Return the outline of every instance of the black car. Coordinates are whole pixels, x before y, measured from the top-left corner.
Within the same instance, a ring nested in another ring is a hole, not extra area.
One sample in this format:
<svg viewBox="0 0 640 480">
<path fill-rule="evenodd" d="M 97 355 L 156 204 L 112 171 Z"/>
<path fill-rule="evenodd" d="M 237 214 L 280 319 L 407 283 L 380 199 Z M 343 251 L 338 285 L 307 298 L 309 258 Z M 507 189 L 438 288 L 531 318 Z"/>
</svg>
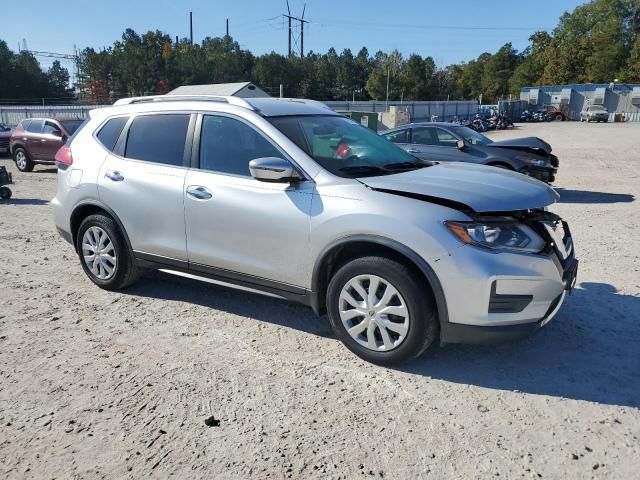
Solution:
<svg viewBox="0 0 640 480">
<path fill-rule="evenodd" d="M 420 159 L 441 162 L 449 161 L 468 162 L 493 166 L 517 171 L 548 183 L 554 182 L 559 164 L 558 158 L 551 153 L 552 149 L 550 145 L 537 137 L 529 137 L 495 141 L 469 128 L 457 124 L 436 122 L 434 123 L 417 123 L 405 125 L 381 132 L 380 134 Z"/>
<path fill-rule="evenodd" d="M 1 123 L 0 124 L 0 156 L 4 156 L 4 154 L 9 155 L 9 141 L 12 133 L 12 129 L 8 127 Z"/>
</svg>

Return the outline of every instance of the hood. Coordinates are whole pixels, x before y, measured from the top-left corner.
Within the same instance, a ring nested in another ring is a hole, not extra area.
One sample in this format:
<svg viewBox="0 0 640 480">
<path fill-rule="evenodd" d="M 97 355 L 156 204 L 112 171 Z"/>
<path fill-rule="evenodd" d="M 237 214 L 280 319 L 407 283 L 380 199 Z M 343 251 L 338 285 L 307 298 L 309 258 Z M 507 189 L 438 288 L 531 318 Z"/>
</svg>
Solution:
<svg viewBox="0 0 640 480">
<path fill-rule="evenodd" d="M 383 192 L 419 198 L 461 210 L 472 210 L 479 213 L 515 211 L 533 209 L 540 209 L 556 202 L 560 197 L 554 190 L 543 183 L 519 173 L 488 166 L 457 162 L 450 162 L 394 175 L 360 178 L 359 181 L 369 187 Z"/>
<path fill-rule="evenodd" d="M 511 148 L 519 150 L 542 150 L 548 155 L 551 153 L 552 149 L 548 143 L 537 137 L 525 137 L 521 138 L 517 138 L 498 141 L 485 145 L 488 147 L 507 148 Z"/>
</svg>

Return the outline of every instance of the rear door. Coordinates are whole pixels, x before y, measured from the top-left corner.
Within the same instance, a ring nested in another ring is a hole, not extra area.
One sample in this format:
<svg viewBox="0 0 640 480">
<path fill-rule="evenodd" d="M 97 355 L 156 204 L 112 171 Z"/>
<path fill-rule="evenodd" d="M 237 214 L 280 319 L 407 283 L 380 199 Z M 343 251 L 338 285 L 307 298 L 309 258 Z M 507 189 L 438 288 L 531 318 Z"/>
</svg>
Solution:
<svg viewBox="0 0 640 480">
<path fill-rule="evenodd" d="M 311 202 L 315 186 L 311 180 L 289 183 L 269 183 L 258 181 L 251 176 L 248 166 L 250 160 L 263 157 L 289 158 L 277 145 L 246 121 L 230 115 L 207 114 L 202 117 L 200 134 L 198 167 L 188 171 L 185 186 L 185 208 L 189 265 L 191 269 L 222 275 L 244 274 L 242 278 L 258 284 L 288 289 L 292 286 L 303 287 L 300 279 L 305 277 L 300 268 L 307 264 Z M 266 281 L 277 280 L 277 286 Z"/>
<path fill-rule="evenodd" d="M 41 145 L 43 126 L 44 128 L 44 120 L 35 119 L 31 121 L 27 127 L 24 143 L 28 154 L 32 160 L 43 160 L 43 149 Z"/>
<path fill-rule="evenodd" d="M 98 181 L 100 199 L 115 212 L 122 222 L 137 256 L 167 263 L 187 264 L 184 214 L 183 187 L 191 155 L 191 139 L 196 116 L 189 113 L 164 113 L 140 114 L 130 119 L 113 152 L 108 155 L 100 170 Z"/>
</svg>

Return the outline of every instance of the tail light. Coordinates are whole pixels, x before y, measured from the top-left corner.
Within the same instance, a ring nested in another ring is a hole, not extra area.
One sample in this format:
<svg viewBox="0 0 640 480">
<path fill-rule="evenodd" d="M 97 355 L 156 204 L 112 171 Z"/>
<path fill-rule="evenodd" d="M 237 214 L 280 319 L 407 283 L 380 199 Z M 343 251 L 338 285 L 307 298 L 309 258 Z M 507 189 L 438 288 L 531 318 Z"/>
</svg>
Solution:
<svg viewBox="0 0 640 480">
<path fill-rule="evenodd" d="M 341 158 L 347 158 L 351 153 L 351 149 L 348 144 L 344 143 L 342 143 L 337 147 L 336 151 L 337 155 Z"/>
<path fill-rule="evenodd" d="M 71 149 L 68 145 L 63 145 L 58 151 L 55 156 L 55 160 L 56 164 L 60 169 L 65 170 L 73 164 L 73 159 Z"/>
</svg>

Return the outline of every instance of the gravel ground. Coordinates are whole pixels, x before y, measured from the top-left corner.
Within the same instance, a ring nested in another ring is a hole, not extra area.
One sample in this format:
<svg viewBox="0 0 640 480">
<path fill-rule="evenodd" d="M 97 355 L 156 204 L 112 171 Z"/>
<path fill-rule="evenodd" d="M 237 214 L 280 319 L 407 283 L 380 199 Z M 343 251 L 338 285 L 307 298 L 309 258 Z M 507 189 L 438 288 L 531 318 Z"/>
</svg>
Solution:
<svg viewBox="0 0 640 480">
<path fill-rule="evenodd" d="M 100 290 L 85 277 L 73 249 L 55 234 L 49 201 L 56 193 L 56 170 L 39 166 L 30 174 L 15 173 L 14 199 L 0 204 L 0 478 L 140 478 L 148 476 L 190 478 L 535 478 L 636 478 L 640 469 L 640 295 L 639 212 L 640 124 L 606 124 L 557 123 L 526 125 L 494 137 L 539 136 L 551 142 L 562 164 L 556 185 L 563 199 L 552 209 L 570 221 L 581 262 L 578 287 L 550 326 L 527 340 L 500 346 L 445 346 L 430 349 L 423 357 L 396 370 L 369 365 L 350 354 L 332 335 L 326 318 L 316 319 L 310 309 L 281 301 L 157 273 L 147 273 L 140 283 L 117 294 Z M 9 159 L 0 162 L 16 172 Z"/>
</svg>

